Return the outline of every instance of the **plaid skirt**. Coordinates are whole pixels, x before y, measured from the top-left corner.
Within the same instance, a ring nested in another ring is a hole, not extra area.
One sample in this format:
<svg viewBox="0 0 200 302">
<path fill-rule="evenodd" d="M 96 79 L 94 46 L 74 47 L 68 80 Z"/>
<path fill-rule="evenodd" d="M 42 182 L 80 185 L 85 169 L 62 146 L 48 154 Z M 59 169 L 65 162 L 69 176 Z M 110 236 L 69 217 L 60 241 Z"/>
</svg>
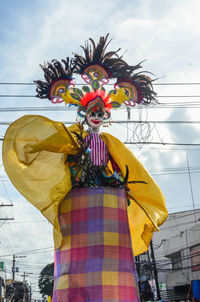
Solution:
<svg viewBox="0 0 200 302">
<path fill-rule="evenodd" d="M 137 287 L 135 267 L 131 244 L 127 213 L 127 202 L 124 189 L 107 187 L 100 187 L 96 188 L 90 187 L 88 188 L 77 188 L 72 190 L 60 204 L 59 213 L 59 221 L 63 237 L 63 241 L 61 247 L 55 251 L 55 274 L 53 302 L 124 302 L 139 302 Z"/>
</svg>

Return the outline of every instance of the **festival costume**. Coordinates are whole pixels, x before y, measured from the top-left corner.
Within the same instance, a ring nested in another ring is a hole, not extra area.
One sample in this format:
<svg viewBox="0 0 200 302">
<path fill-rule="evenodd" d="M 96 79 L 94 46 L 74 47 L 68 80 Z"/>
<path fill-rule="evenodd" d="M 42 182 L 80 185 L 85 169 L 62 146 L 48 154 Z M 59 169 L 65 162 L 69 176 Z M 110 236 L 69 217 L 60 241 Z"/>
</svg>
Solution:
<svg viewBox="0 0 200 302">
<path fill-rule="evenodd" d="M 8 129 L 4 139 L 3 152 L 4 166 L 11 180 L 16 187 L 54 226 L 55 260 L 54 302 L 69 301 L 77 302 L 84 301 L 98 301 L 129 302 L 138 301 L 137 284 L 133 254 L 137 255 L 147 250 L 154 231 L 158 230 L 158 226 L 163 223 L 167 216 L 164 198 L 160 189 L 142 165 L 134 156 L 126 146 L 113 136 L 107 133 L 95 134 L 84 130 L 81 122 L 66 128 L 62 123 L 53 121 L 41 116 L 35 116 L 27 115 L 14 122 Z M 128 105 L 145 100 L 146 104 L 152 100 L 149 88 L 151 84 L 147 76 L 146 81 L 147 90 L 145 95 L 144 75 L 132 75 L 134 67 L 128 65 L 118 57 L 112 60 L 112 56 L 117 52 L 104 53 L 107 37 L 100 39 L 99 43 L 93 51 L 93 62 L 88 54 L 88 46 L 84 48 L 86 54 L 85 58 L 75 54 L 75 62 L 64 61 L 65 69 L 61 69 L 62 65 L 57 61 L 52 61 L 47 68 L 43 66 L 46 82 L 36 81 L 39 97 L 47 97 L 55 103 L 63 101 L 77 106 L 79 115 L 83 117 L 87 113 L 104 111 L 104 117 L 109 118 L 111 109 L 121 107 L 124 103 Z M 88 86 L 84 86 L 81 90 L 73 86 L 70 75 L 74 72 L 83 75 L 83 79 L 93 88 L 93 92 L 88 90 Z M 117 77 L 117 87 L 107 95 L 102 87 L 109 77 Z M 100 47 L 104 56 L 97 65 L 97 51 Z M 143 78 L 142 83 L 139 87 L 139 81 L 134 82 L 133 78 Z M 59 77 L 58 73 L 58 68 L 62 71 Z"/>
</svg>

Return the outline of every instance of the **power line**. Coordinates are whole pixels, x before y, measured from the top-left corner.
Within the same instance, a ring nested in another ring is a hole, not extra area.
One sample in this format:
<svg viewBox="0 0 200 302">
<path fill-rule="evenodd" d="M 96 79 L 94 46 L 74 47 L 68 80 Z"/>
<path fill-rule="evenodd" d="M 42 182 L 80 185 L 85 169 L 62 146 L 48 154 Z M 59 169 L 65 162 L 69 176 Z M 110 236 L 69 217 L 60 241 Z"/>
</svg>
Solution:
<svg viewBox="0 0 200 302">
<path fill-rule="evenodd" d="M 187 172 L 186 168 L 166 168 L 164 169 L 148 169 L 149 172 L 153 175 L 167 175 L 188 174 L 188 170 Z M 200 168 L 191 168 L 190 174 L 196 174 L 200 173 Z M 8 181 L 9 179 L 10 178 L 5 178 L 4 181 Z M 29 223 L 34 223 L 34 221 L 30 221 Z M 14 222 L 17 223 L 25 223 L 23 222 Z M 44 220 L 37 220 L 40 221 L 46 221 Z"/>
<path fill-rule="evenodd" d="M 187 167 L 178 167 L 174 168 L 160 168 L 154 169 L 150 169 L 148 170 L 152 172 L 156 172 L 171 171 L 169 172 L 178 171 L 187 171 Z M 200 167 L 194 166 L 193 168 L 191 165 L 190 170 L 199 170 L 200 168 Z"/>
<path fill-rule="evenodd" d="M 159 85 L 163 86 L 161 85 L 168 86 L 174 85 L 177 86 L 192 85 L 200 85 L 200 83 L 196 82 L 197 83 L 193 82 L 187 82 L 189 83 L 185 82 L 187 83 L 173 82 L 175 83 L 155 83 L 152 85 L 156 86 L 154 85 L 159 86 Z"/>
<path fill-rule="evenodd" d="M 37 85 L 33 82 L 28 83 L 24 82 L 0 82 L 0 85 L 35 85 L 33 86 Z"/>
<path fill-rule="evenodd" d="M 188 209 L 184 211 L 191 211 L 191 204 L 186 204 L 188 205 L 184 205 L 172 207 L 167 207 L 168 210 L 172 210 L 179 209 L 182 208 L 180 209 L 186 208 Z M 198 209 L 200 208 L 200 203 L 196 204 L 198 203 L 195 203 L 195 208 Z M 176 212 L 172 212 L 169 214 L 173 214 L 177 213 L 177 211 L 177 210 L 176 211 Z M 180 203 L 184 204 L 183 200 L 182 202 L 181 200 Z M 178 203 L 176 202 L 178 201 L 174 202 L 174 203 Z"/>
<path fill-rule="evenodd" d="M 129 145 L 127 144 L 139 145 L 137 144 L 145 145 L 152 144 L 157 145 L 161 145 L 166 146 L 164 145 L 179 146 L 200 146 L 200 143 L 176 143 L 160 142 L 144 142 L 138 141 L 140 142 L 125 142 L 123 143 Z"/>
<path fill-rule="evenodd" d="M 138 124 L 147 124 L 151 123 L 156 124 L 185 124 L 185 123 L 187 124 L 200 123 L 200 121 L 167 121 L 169 120 L 163 121 L 141 121 L 123 120 L 119 121 L 121 120 L 117 121 L 110 121 L 111 125 L 113 123 L 125 123 L 129 124 L 133 123 Z M 67 124 L 66 122 L 65 124 Z"/>
<path fill-rule="evenodd" d="M 190 213 L 185 214 L 181 216 L 180 215 L 175 218 L 174 217 L 170 217 L 170 215 L 167 219 L 167 222 L 173 220 L 173 221 L 178 219 L 182 219 L 181 218 L 193 215 L 193 211 L 191 210 L 190 210 L 189 209 Z M 169 227 L 164 228 L 161 226 L 162 231 L 163 229 L 167 229 Z M 171 215 L 178 213 L 177 212 L 173 213 L 169 214 Z M 200 213 L 200 210 L 196 212 L 196 213 Z M 187 210 L 186 212 L 188 212 Z"/>
<path fill-rule="evenodd" d="M 194 221 L 190 221 L 188 222 L 187 222 L 176 224 L 176 227 L 176 228 L 183 225 L 190 224 L 194 223 Z M 167 230 L 171 228 L 174 228 L 175 226 L 173 225 L 174 226 L 170 226 L 163 228 L 161 228 L 161 232 L 163 230 Z"/>
<path fill-rule="evenodd" d="M 191 98 L 195 97 L 193 98 L 199 98 L 200 96 L 200 95 L 157 95 L 158 98 L 188 98 L 193 97 Z"/>
<path fill-rule="evenodd" d="M 26 107 L 20 106 L 22 107 L 6 107 L 0 108 L 0 112 L 13 112 L 30 111 L 64 111 L 69 110 L 64 106 L 59 106 L 61 107 L 57 106 L 53 107 L 54 106 L 50 107 L 51 106 L 45 107 Z"/>
<path fill-rule="evenodd" d="M 37 97 L 34 95 L 8 95 L 10 94 L 2 95 L 4 94 L 0 95 L 0 97 L 19 97 L 26 98 L 33 97 Z"/>
<path fill-rule="evenodd" d="M 200 95 L 157 95 L 157 98 L 200 98 Z M 20 95 L 16 94 L 17 95 L 13 94 L 14 95 L 8 94 L 1 94 L 0 97 L 23 97 L 27 98 L 32 97 L 36 97 L 36 95 L 24 95 L 18 94 Z"/>
<path fill-rule="evenodd" d="M 179 120 L 173 121 L 169 120 L 163 121 L 158 121 L 160 120 L 155 121 L 151 120 L 147 121 L 148 120 L 143 121 L 129 120 L 114 120 L 116 121 L 111 120 L 110 122 L 109 120 L 109 124 L 120 124 L 124 123 L 129 124 L 151 124 L 149 123 L 156 124 L 200 124 L 200 121 L 183 121 Z M 78 122 L 72 121 L 67 121 L 69 122 L 62 121 L 63 124 L 67 125 L 71 125 L 76 123 Z M 7 121 L 1 122 L 0 120 L 0 125 L 9 125 L 13 122 L 10 121 Z M 0 108 L 0 112 L 3 109 L 3 110 L 8 109 L 8 111 L 12 111 L 13 108 L 4 108 Z M 36 107 L 36 109 L 38 109 L 38 111 L 42 111 L 41 110 L 40 108 L 45 108 L 43 107 Z M 28 107 L 23 107 L 21 108 L 27 110 L 28 108 Z M 35 108 L 35 107 L 29 107 L 30 110 L 31 109 Z M 17 112 L 19 108 L 16 108 Z M 50 108 L 53 110 L 53 108 L 49 107 Z M 46 108 L 48 108 L 47 106 Z M 15 108 L 14 109 L 15 111 Z"/>
<path fill-rule="evenodd" d="M 175 271 L 179 270 L 188 269 L 194 267 L 198 267 L 200 265 L 199 263 L 191 266 L 191 265 L 186 267 L 174 268 L 170 269 L 172 268 L 167 269 L 166 267 L 166 269 L 162 269 L 162 267 L 166 266 L 171 264 L 172 265 L 172 262 L 170 262 L 168 263 L 164 264 L 160 267 L 158 267 L 159 272 L 160 271 L 166 270 L 166 271 L 170 270 L 171 271 Z M 184 261 L 192 258 L 191 254 L 190 256 L 189 256 L 186 258 L 182 260 Z M 180 260 L 174 261 L 173 263 L 177 263 L 181 261 L 182 263 L 181 257 Z M 197 256 L 193 256 L 195 257 L 200 255 L 200 254 L 195 255 Z"/>
<path fill-rule="evenodd" d="M 177 263 L 181 261 L 181 262 L 195 257 L 200 256 L 200 252 L 197 252 L 191 255 L 189 253 L 188 255 L 182 256 L 178 259 L 175 261 L 173 261 L 173 263 Z M 170 264 L 172 264 L 171 261 L 170 262 L 167 258 L 166 260 L 162 261 L 162 264 L 161 261 L 157 261 L 158 268 L 161 268 Z M 181 252 L 181 251 L 182 250 L 178 251 Z"/>
<path fill-rule="evenodd" d="M 19 222 L 16 221 L 11 223 L 16 224 L 23 224 L 27 223 L 25 224 L 33 223 L 44 222 L 48 222 L 48 220 L 42 219 L 38 219 L 40 220 L 28 221 L 17 221 Z"/>
<path fill-rule="evenodd" d="M 124 141 L 126 142 L 122 142 L 126 145 L 139 145 L 137 144 L 146 145 L 152 145 L 152 144 L 156 145 L 160 145 L 167 146 L 165 145 L 178 146 L 200 146 L 200 143 L 176 143 L 160 142 L 141 142 L 143 141 L 135 142 L 130 142 Z M 5 139 L 2 137 L 1 136 L 0 141 L 2 141 Z"/>
<path fill-rule="evenodd" d="M 174 103 L 158 103 L 154 105 L 150 105 L 141 107 L 142 106 L 138 107 L 138 106 L 130 108 L 132 110 L 136 110 L 141 109 L 139 110 L 149 109 L 147 110 L 154 109 L 165 109 L 170 108 L 174 109 L 174 108 L 178 109 L 191 108 L 200 108 L 200 102 L 178 102 Z M 23 106 L 13 107 L 6 107 L 0 108 L 2 112 L 7 111 L 67 111 L 74 111 L 78 110 L 74 107 L 73 109 L 72 107 L 70 108 L 63 105 L 59 106 L 51 105 L 53 106 L 37 107 L 27 107 Z M 126 109 L 124 108 L 126 107 L 122 108 L 117 109 L 119 110 Z"/>
<path fill-rule="evenodd" d="M 171 82 L 167 83 L 155 83 L 152 85 L 160 86 L 158 85 L 164 86 L 162 85 L 166 86 L 170 86 L 174 85 L 177 86 L 194 85 L 200 85 L 200 83 L 198 82 L 187 82 L 183 83 L 177 82 L 172 83 L 174 82 L 169 83 Z M 33 82 L 0 82 L 0 85 L 31 85 L 35 86 L 36 84 Z M 85 83 L 76 83 L 76 85 L 85 85 Z M 108 83 L 107 85 L 113 85 Z"/>
<path fill-rule="evenodd" d="M 166 148 L 159 147 L 161 148 L 157 147 L 153 147 L 147 146 L 149 147 L 145 148 L 143 146 L 142 150 L 147 150 L 148 152 L 148 150 L 152 151 L 153 150 L 164 151 L 168 150 L 169 151 L 200 151 L 200 149 L 196 148 L 195 149 L 187 148 L 168 148 L 164 147 Z M 133 146 L 130 146 L 128 147 L 134 150 L 138 150 L 139 149 Z"/>
<path fill-rule="evenodd" d="M 169 249 L 166 250 L 168 251 L 159 251 L 159 256 L 163 256 L 166 257 L 166 252 L 167 254 L 167 255 L 171 255 L 179 251 L 187 250 L 189 248 L 187 244 L 185 244 L 185 246 L 184 244 L 180 250 L 177 250 L 177 247 Z M 194 241 L 190 243 L 190 246 L 192 246 L 196 245 L 196 241 Z M 188 229 L 185 230 L 186 232 L 190 230 Z M 173 238 L 175 238 L 174 236 Z"/>
<path fill-rule="evenodd" d="M 166 103 L 158 103 L 154 105 L 150 105 L 141 107 L 138 106 L 130 108 L 132 110 L 136 110 L 141 109 L 139 110 L 148 109 L 161 109 L 174 108 L 178 109 L 191 108 L 200 108 L 200 104 L 199 100 L 198 102 L 190 101 L 192 102 L 186 102 Z M 66 106 L 56 106 L 52 105 L 54 106 L 38 107 L 22 107 L 24 106 L 18 107 L 7 107 L 1 108 L 1 111 L 46 111 L 61 111 L 68 110 L 69 112 L 69 108 L 66 108 Z M 71 106 L 70 110 L 72 111 L 76 111 L 76 108 L 72 108 Z M 121 109 L 125 109 L 123 108 L 119 108 L 119 110 Z"/>
<path fill-rule="evenodd" d="M 46 251 L 50 249 L 51 250 L 54 248 L 52 247 L 46 247 L 38 249 L 37 249 L 25 251 L 15 253 L 15 255 L 22 254 L 33 254 L 34 252 L 41 251 Z M 13 256 L 13 254 L 8 254 L 4 255 L 1 255 L 1 257 L 4 257 Z"/>
<path fill-rule="evenodd" d="M 152 144 L 161 145 L 166 146 L 164 145 L 180 146 L 200 146 L 200 143 L 175 143 L 159 142 L 140 142 L 142 141 L 136 142 L 130 142 L 124 141 L 126 142 L 122 142 L 126 145 L 130 145 L 128 144 L 134 145 L 142 144 L 141 145 L 147 144 L 145 145 Z M 5 139 L 2 137 L 1 136 L 0 141 L 2 141 Z"/>
<path fill-rule="evenodd" d="M 151 151 L 153 150 L 164 151 L 168 150 L 169 152 L 172 151 L 198 151 L 199 153 L 200 149 L 196 148 L 195 149 L 191 148 L 170 148 L 172 147 L 166 148 L 166 145 L 165 147 L 164 145 L 165 148 L 159 147 L 161 148 L 157 147 L 151 147 L 150 145 L 146 147 L 147 148 L 142 147 L 142 150 L 149 151 L 149 150 Z M 129 148 L 134 150 L 137 151 L 138 149 L 138 147 L 133 146 L 135 145 L 130 145 Z M 3 140 L 3 139 L 1 140 L 0 138 L 0 142 L 4 141 Z M 6 181 L 9 179 L 4 179 L 4 181 Z"/>
</svg>

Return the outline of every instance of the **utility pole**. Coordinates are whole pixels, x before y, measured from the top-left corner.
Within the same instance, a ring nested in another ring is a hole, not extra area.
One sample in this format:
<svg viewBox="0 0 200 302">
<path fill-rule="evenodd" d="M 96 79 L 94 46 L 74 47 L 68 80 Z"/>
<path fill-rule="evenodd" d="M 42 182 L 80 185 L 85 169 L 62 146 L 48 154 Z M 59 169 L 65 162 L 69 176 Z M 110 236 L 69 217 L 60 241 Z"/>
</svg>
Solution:
<svg viewBox="0 0 200 302">
<path fill-rule="evenodd" d="M 30 297 L 30 301 L 32 301 L 32 291 L 31 282 L 30 284 L 30 292 L 29 293 Z"/>
<path fill-rule="evenodd" d="M 150 273 L 149 271 L 150 275 L 151 280 L 153 280 L 153 275 L 151 265 L 151 261 L 149 252 L 149 248 L 147 251 L 148 262 L 150 266 Z"/>
<path fill-rule="evenodd" d="M 16 258 L 26 258 L 26 256 L 16 256 L 14 253 L 13 258 L 12 273 L 12 278 L 13 282 L 15 278 L 16 266 L 15 268 L 16 262 Z"/>
<path fill-rule="evenodd" d="M 23 278 L 23 290 L 24 292 L 23 297 L 23 301 L 27 301 L 27 299 L 29 300 L 31 294 L 30 292 L 31 290 L 28 284 L 27 282 L 26 284 L 26 280 L 25 278 L 31 274 L 33 274 L 32 272 L 30 273 L 24 272 L 23 275 L 21 275 Z"/>
<path fill-rule="evenodd" d="M 21 275 L 23 278 L 23 283 L 25 284 L 26 279 L 25 278 L 30 275 L 34 273 L 31 272 L 24 272 L 23 275 Z"/>
<path fill-rule="evenodd" d="M 151 250 L 151 254 L 153 265 L 154 276 L 156 288 L 157 296 L 157 300 L 161 300 L 159 285 L 158 280 L 157 270 L 155 258 L 153 246 L 152 239 L 150 243 Z"/>
<path fill-rule="evenodd" d="M 141 280 L 140 265 L 140 255 L 136 256 L 135 255 L 136 264 L 136 268 L 138 276 L 138 288 L 140 300 L 141 302 L 143 301 L 142 297 L 141 284 Z"/>
</svg>

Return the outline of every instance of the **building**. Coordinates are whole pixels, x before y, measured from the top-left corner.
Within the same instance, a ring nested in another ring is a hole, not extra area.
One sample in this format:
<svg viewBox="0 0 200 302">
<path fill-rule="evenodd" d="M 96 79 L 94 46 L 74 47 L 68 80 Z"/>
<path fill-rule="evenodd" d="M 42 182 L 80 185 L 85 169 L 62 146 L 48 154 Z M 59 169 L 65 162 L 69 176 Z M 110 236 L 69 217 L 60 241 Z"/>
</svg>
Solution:
<svg viewBox="0 0 200 302">
<path fill-rule="evenodd" d="M 168 219 L 160 228 L 161 231 L 153 236 L 153 245 L 156 263 L 156 267 L 158 275 L 158 280 L 160 287 L 165 288 L 169 291 L 170 290 L 176 295 L 182 295 L 186 296 L 191 284 L 192 280 L 200 280 L 200 209 L 198 210 L 193 210 L 174 213 L 169 215 Z"/>
<path fill-rule="evenodd" d="M 5 296 L 5 276 L 4 267 L 4 263 L 2 262 L 0 262 L 0 302 L 4 300 L 3 299 Z"/>
</svg>

